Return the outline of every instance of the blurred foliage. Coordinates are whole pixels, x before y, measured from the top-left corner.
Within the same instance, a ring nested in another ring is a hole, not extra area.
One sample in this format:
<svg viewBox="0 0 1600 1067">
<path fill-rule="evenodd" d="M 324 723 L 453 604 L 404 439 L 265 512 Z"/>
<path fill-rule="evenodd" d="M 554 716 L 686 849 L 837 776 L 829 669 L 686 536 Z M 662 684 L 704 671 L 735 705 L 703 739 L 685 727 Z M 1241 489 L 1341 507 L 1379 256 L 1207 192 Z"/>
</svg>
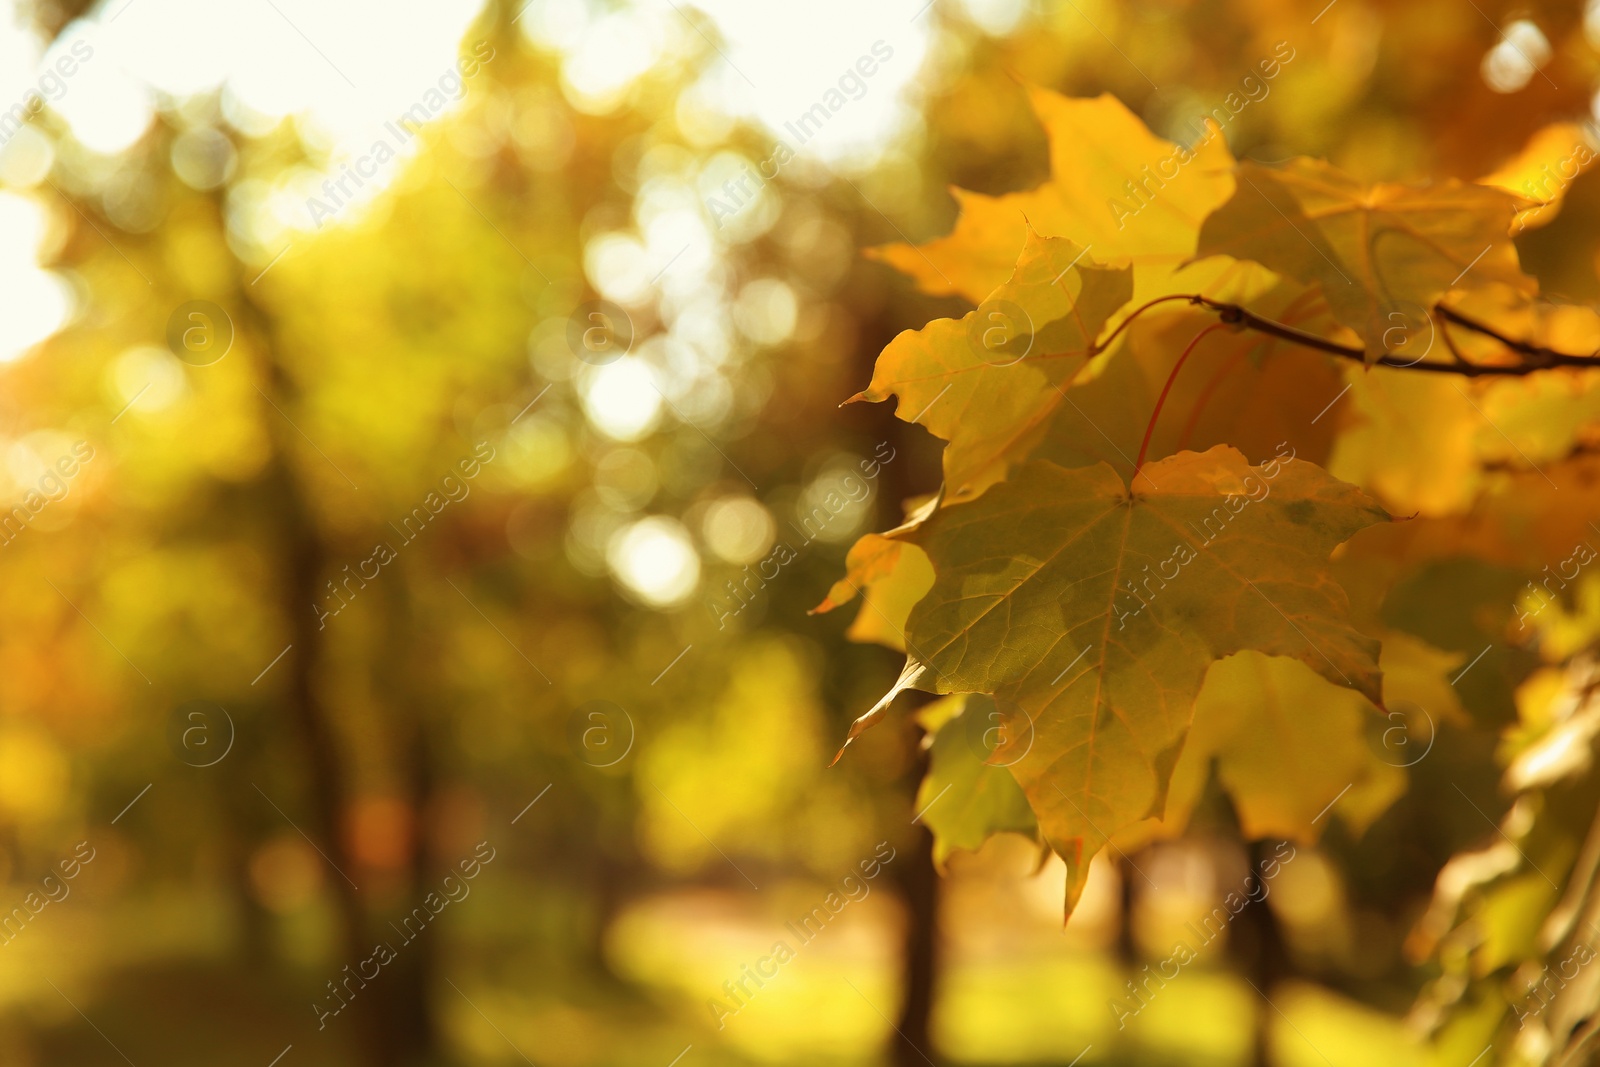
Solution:
<svg viewBox="0 0 1600 1067">
<path fill-rule="evenodd" d="M 1487 1045 L 1537 1063 L 1512 1011 L 1526 988 L 1572 955 L 1546 914 L 1592 881 L 1587 764 L 1516 778 L 1537 753 L 1586 747 L 1593 588 L 1539 592 L 1597 514 L 1590 389 L 1530 379 L 1464 403 L 1440 382 L 1305 362 L 1292 380 L 1231 333 L 1169 395 L 1154 454 L 1207 446 L 1246 426 L 1268 451 L 1294 426 L 1299 453 L 1417 519 L 1364 534 L 1333 562 L 1360 629 L 1385 636 L 1384 672 L 1432 722 L 1333 711 L 1302 765 L 1320 780 L 1336 762 L 1365 777 L 1306 838 L 1290 832 L 1316 814 L 1273 793 L 1273 752 L 1244 751 L 1212 767 L 1213 736 L 1177 769 L 1181 832 L 1144 825 L 1093 866 L 1071 923 L 1060 923 L 1066 869 L 1016 833 L 945 855 L 935 884 L 927 831 L 985 802 L 1028 827 L 972 748 L 939 732 L 926 785 L 922 729 L 898 713 L 827 768 L 848 724 L 895 682 L 897 658 L 845 635 L 887 643 L 932 578 L 915 548 L 866 609 L 807 616 L 840 574 L 855 535 L 896 525 L 940 481 L 939 443 L 874 405 L 835 406 L 869 384 L 874 356 L 901 331 L 972 307 L 959 284 L 931 296 L 861 250 L 950 234 L 960 186 L 994 198 L 1035 189 L 1082 147 L 1048 143 L 1024 85 L 1114 99 L 1155 138 L 1193 141 L 1199 115 L 1227 118 L 1211 151 L 1265 163 L 1316 155 L 1365 182 L 1484 178 L 1547 206 L 1515 239 L 1543 293 L 1594 300 L 1600 183 L 1568 171 L 1600 72 L 1600 19 L 1570 5 L 1337 2 L 1320 11 L 1270 0 L 1032 6 L 1016 0 L 945 0 L 893 9 L 532 1 L 465 10 L 190 9 L 124 2 L 21 4 L 15 32 L 97 48 L 83 75 L 0 146 L 0 420 L 7 498 L 25 514 L 0 534 L 0 880 L 12 918 L 0 936 L 0 1061 L 9 1064 L 866 1064 L 1467 1063 Z M 803 150 L 726 219 L 708 202 L 788 135 L 744 100 L 748 79 L 819 101 L 846 64 L 814 58 L 830 40 L 864 56 L 880 36 L 895 49 L 862 99 L 887 103 L 849 151 Z M 409 106 L 453 59 L 479 62 L 457 104 L 429 116 L 370 187 L 347 181 L 331 220 L 307 212 L 364 152 L 323 109 L 373 69 L 391 69 Z M 1267 857 L 1258 835 L 1296 837 L 1296 859 L 1144 1010 L 1119 1028 L 1116 1004 Z M 1106 369 L 1095 401 L 1141 425 L 1197 311 L 1139 324 L 1135 358 Z M 252 107 L 199 32 L 217 22 L 290 82 L 319 75 L 333 88 L 271 113 Z M 601 298 L 627 313 L 632 349 L 610 363 L 569 342 Z M 191 77 L 185 90 L 86 80 L 139 57 Z M 1570 982 L 1535 1022 L 1545 1032 L 1594 1008 L 1588 986 Z M 221 359 L 171 343 L 174 324 L 232 335 Z M 789 930 L 833 895 L 846 902 L 811 941 Z M 763 985 L 747 978 L 779 939 L 797 950 Z M 381 940 L 397 950 L 376 979 L 350 980 Z M 399 929 L 431 896 L 441 910 L 413 940 Z M 133 131 L 105 144 L 84 100 Z M 1304 709 L 1292 696 L 1280 707 L 1226 704 L 1241 719 Z M 1530 328 L 1571 331 L 1503 298 Z M 1041 453 L 1069 462 L 1077 442 L 1052 438 Z M 448 58 L 399 48 L 408 32 Z M 864 876 L 881 841 L 898 857 Z M 496 858 L 463 876 L 481 841 Z"/>
</svg>

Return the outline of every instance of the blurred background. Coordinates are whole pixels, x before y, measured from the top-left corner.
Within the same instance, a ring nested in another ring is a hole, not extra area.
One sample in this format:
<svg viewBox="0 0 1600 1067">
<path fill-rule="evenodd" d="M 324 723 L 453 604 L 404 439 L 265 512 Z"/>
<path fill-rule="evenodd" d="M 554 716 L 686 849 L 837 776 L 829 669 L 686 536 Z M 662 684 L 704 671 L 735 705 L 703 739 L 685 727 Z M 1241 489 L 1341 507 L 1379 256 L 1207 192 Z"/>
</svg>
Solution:
<svg viewBox="0 0 1600 1067">
<path fill-rule="evenodd" d="M 1225 132 L 1239 158 L 1324 157 L 1367 180 L 1486 175 L 1549 123 L 1587 124 L 1600 75 L 1600 7 L 1459 0 L 883 1 L 567 0 L 312 3 L 308 0 L 4 0 L 0 33 L 0 490 L 0 904 L 0 1064 L 197 1065 L 1300 1064 L 1429 1062 L 1402 1020 L 1428 977 L 1403 951 L 1443 861 L 1486 831 L 1442 786 L 1405 793 L 1360 837 L 1340 825 L 1282 869 L 1269 896 L 1125 1026 L 1110 1003 L 1273 848 L 1243 844 L 1229 803 L 1211 785 L 1185 838 L 1100 862 L 1079 912 L 1062 928 L 1062 867 L 1013 834 L 935 867 L 915 799 L 925 764 L 919 727 L 900 711 L 827 767 L 849 721 L 890 687 L 900 663 L 849 610 L 814 616 L 856 535 L 898 523 L 905 501 L 938 485 L 938 441 L 873 404 L 840 409 L 894 333 L 968 307 L 923 293 L 863 249 L 947 233 L 958 209 L 950 185 L 994 193 L 1031 188 L 1049 172 L 1025 82 L 1075 95 L 1116 94 L 1161 135 L 1192 142 L 1193 124 L 1285 41 L 1294 58 Z M 1521 251 L 1550 293 L 1600 299 L 1594 247 L 1571 236 L 1600 218 L 1600 184 L 1580 176 L 1566 193 L 1567 225 L 1528 232 Z M 1426 773 L 1476 776 L 1492 797 L 1491 734 L 1460 733 Z M 803 117 L 831 92 L 847 99 L 822 126 Z"/>
</svg>

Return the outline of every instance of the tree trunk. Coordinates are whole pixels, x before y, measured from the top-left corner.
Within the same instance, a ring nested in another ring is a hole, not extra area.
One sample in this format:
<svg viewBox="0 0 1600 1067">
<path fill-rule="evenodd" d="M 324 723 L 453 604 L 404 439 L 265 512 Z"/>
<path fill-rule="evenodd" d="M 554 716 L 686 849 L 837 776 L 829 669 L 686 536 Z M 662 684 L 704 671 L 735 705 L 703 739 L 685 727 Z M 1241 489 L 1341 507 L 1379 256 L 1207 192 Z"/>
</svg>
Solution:
<svg viewBox="0 0 1600 1067">
<path fill-rule="evenodd" d="M 376 687 L 388 703 L 396 729 L 404 732 L 398 743 L 399 776 L 406 793 L 401 797 L 411 817 L 411 837 L 404 907 L 412 907 L 439 888 L 451 859 L 437 855 L 428 823 L 437 791 L 436 750 L 426 696 L 431 665 L 425 648 L 437 646 L 421 637 L 412 600 L 400 574 L 392 575 L 383 586 L 384 644 Z M 374 986 L 375 1012 L 383 1031 L 378 1039 L 384 1063 L 410 1066 L 432 1063 L 438 1036 L 431 1008 L 431 989 L 442 931 L 429 931 L 405 947 Z"/>
<path fill-rule="evenodd" d="M 289 624 L 289 648 L 273 672 L 283 690 L 289 718 L 307 774 L 309 826 L 304 829 L 336 870 L 329 872 L 339 914 L 340 952 L 351 967 L 370 954 L 363 905 L 349 877 L 353 866 L 342 828 L 349 790 L 335 725 L 316 688 L 316 674 L 323 652 L 322 630 L 314 610 L 329 554 L 308 503 L 308 496 L 293 462 L 299 432 L 289 423 L 294 407 L 294 388 L 281 362 L 272 315 L 239 276 L 236 280 L 240 314 L 253 346 L 259 346 L 264 396 L 270 403 L 263 415 L 273 450 L 260 485 L 279 572 L 280 607 Z M 371 1067 L 398 1067 L 389 1056 L 384 1022 L 372 997 L 357 997 L 352 1001 L 363 1061 Z M 272 802 L 288 811 L 288 799 L 272 798 Z"/>
<path fill-rule="evenodd" d="M 920 821 L 913 828 L 912 843 L 893 865 L 894 877 L 907 913 L 902 951 L 902 1000 L 892 1047 L 892 1063 L 897 1067 L 925 1067 L 935 1059 L 931 1037 L 931 1021 L 940 961 L 938 933 L 939 877 L 932 860 L 932 834 Z M 906 423 L 888 417 L 885 431 L 887 440 L 894 449 L 895 461 L 884 465 L 879 498 L 880 528 L 889 529 L 903 522 L 903 501 L 914 495 L 912 461 L 917 448 Z M 920 747 L 920 729 L 908 721 L 903 725 L 910 744 L 917 753 L 901 785 L 912 810 L 929 762 L 927 752 Z M 920 693 L 900 698 L 903 712 L 930 699 Z"/>
<path fill-rule="evenodd" d="M 935 1060 L 931 1035 L 931 1022 L 940 958 L 938 931 L 939 878 L 932 859 L 932 835 L 920 822 L 914 827 L 912 843 L 892 866 L 907 916 L 902 945 L 902 999 L 892 1043 L 892 1062 L 895 1067 L 925 1067 Z M 907 780 L 914 803 L 916 790 L 928 766 L 925 752 L 917 759 Z"/>
<path fill-rule="evenodd" d="M 1241 968 L 1262 996 L 1270 998 L 1276 985 L 1291 973 L 1287 947 L 1281 928 L 1267 901 L 1263 899 L 1249 904 L 1241 911 L 1232 931 L 1231 946 Z M 1277 1011 L 1269 1004 L 1257 1004 L 1253 1042 L 1253 1064 L 1257 1067 L 1267 1067 L 1271 1063 L 1270 1038 Z M 1252 877 L 1259 878 L 1263 865 L 1273 858 L 1264 841 L 1256 841 L 1248 844 Z"/>
</svg>

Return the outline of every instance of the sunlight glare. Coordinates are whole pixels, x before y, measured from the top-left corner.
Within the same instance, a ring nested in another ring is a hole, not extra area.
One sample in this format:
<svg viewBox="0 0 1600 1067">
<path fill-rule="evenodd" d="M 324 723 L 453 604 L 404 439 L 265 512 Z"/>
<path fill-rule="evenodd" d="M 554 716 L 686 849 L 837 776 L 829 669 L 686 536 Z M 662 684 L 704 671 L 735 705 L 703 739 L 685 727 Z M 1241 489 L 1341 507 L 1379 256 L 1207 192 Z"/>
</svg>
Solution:
<svg viewBox="0 0 1600 1067">
<path fill-rule="evenodd" d="M 604 433 L 618 441 L 634 441 L 644 436 L 657 425 L 662 403 L 661 394 L 657 391 L 655 370 L 644 360 L 633 357 L 619 360 L 596 369 L 584 384 L 583 405 L 589 420 Z"/>
<path fill-rule="evenodd" d="M 612 571 L 627 589 L 652 606 L 665 607 L 680 604 L 693 592 L 699 581 L 700 561 L 686 530 L 677 520 L 654 515 L 627 526 L 614 535 L 608 546 L 607 559 Z"/>
<path fill-rule="evenodd" d="M 28 197 L 0 192 L 0 290 L 6 294 L 7 314 L 0 316 L 0 363 L 13 361 L 56 332 L 70 317 L 73 301 L 72 290 L 64 279 L 51 272 L 40 269 L 37 261 L 38 251 L 48 236 L 47 217 L 40 205 Z"/>
</svg>

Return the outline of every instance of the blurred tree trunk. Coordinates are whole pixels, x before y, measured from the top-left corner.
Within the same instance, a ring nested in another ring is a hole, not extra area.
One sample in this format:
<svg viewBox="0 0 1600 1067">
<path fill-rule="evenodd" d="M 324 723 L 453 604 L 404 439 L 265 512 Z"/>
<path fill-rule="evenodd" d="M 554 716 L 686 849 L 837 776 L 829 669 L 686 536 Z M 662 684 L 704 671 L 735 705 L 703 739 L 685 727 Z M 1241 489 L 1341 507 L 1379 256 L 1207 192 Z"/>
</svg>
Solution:
<svg viewBox="0 0 1600 1067">
<path fill-rule="evenodd" d="M 891 867 L 907 916 L 902 947 L 902 1000 L 892 1044 L 894 1067 L 926 1067 L 933 1057 L 931 1021 L 940 961 L 938 934 L 940 881 L 932 859 L 932 834 L 919 822 L 914 826 L 910 845 Z M 879 500 L 879 529 L 891 529 L 903 521 L 903 502 L 916 494 L 911 461 L 915 446 L 905 422 L 889 417 L 883 430 L 897 460 L 884 465 Z M 916 755 L 900 785 L 914 814 L 918 788 L 928 769 L 928 753 L 920 746 L 921 730 L 907 719 L 903 728 Z M 900 699 L 905 712 L 930 698 L 919 692 Z"/>
<path fill-rule="evenodd" d="M 1261 997 L 1270 998 L 1279 982 L 1292 974 L 1287 947 L 1282 931 L 1266 897 L 1246 906 L 1240 913 L 1230 934 L 1230 946 L 1240 969 L 1255 986 Z M 1271 1051 L 1271 1034 L 1277 1012 L 1269 1002 L 1256 1005 L 1252 1064 L 1256 1067 L 1266 1067 L 1273 1062 Z M 1274 857 L 1264 841 L 1251 841 L 1248 848 L 1252 877 L 1259 878 L 1263 866 Z"/>
<path fill-rule="evenodd" d="M 310 833 L 336 870 L 331 881 L 337 905 L 341 951 L 351 966 L 369 955 L 363 905 L 348 877 L 352 865 L 342 825 L 349 791 L 335 725 L 316 688 L 316 673 L 323 657 L 322 630 L 314 610 L 329 555 L 292 456 L 298 451 L 298 432 L 289 421 L 296 406 L 294 386 L 282 362 L 272 311 L 263 306 L 241 274 L 235 273 L 242 327 L 249 331 L 251 345 L 259 349 L 263 397 L 273 409 L 262 414 L 273 449 L 259 486 L 279 576 L 280 608 L 289 625 L 290 647 L 275 670 L 308 777 Z M 385 1023 L 373 998 L 357 996 L 352 1001 L 363 1061 L 372 1067 L 396 1067 L 386 1056 Z"/>
<path fill-rule="evenodd" d="M 221 844 L 226 881 L 234 895 L 241 932 L 241 949 L 245 964 L 253 973 L 262 974 L 272 961 L 272 916 L 259 901 L 252 885 L 250 865 L 253 852 L 262 839 L 258 829 L 264 821 L 259 815 L 260 798 L 251 787 L 240 788 L 243 783 L 225 780 L 217 784 L 215 797 L 226 817 L 225 835 Z"/>
<path fill-rule="evenodd" d="M 398 776 L 404 792 L 401 798 L 411 819 L 403 907 L 413 907 L 429 893 L 438 890 L 450 862 L 438 854 L 430 820 L 437 794 L 438 776 L 429 710 L 427 677 L 436 677 L 427 648 L 434 647 L 425 637 L 403 578 L 398 574 L 383 584 L 383 652 L 376 665 L 375 685 L 391 708 L 390 722 L 404 735 L 397 739 Z M 432 1063 L 438 1038 L 430 997 L 438 956 L 438 933 L 429 931 L 401 951 L 397 960 L 385 970 L 384 980 L 372 986 L 383 1027 L 380 1039 L 384 1063 L 415 1065 Z M 376 940 L 387 940 L 381 927 L 376 932 Z"/>
<path fill-rule="evenodd" d="M 931 1020 L 941 955 L 938 941 L 939 877 L 932 860 L 932 834 L 920 823 L 914 827 L 911 844 L 891 867 L 908 916 L 902 944 L 903 992 L 891 1062 L 897 1067 L 926 1067 L 933 1059 Z M 927 754 L 921 752 L 906 780 L 914 804 L 918 785 L 927 769 Z"/>
<path fill-rule="evenodd" d="M 1141 955 L 1134 932 L 1135 911 L 1138 903 L 1138 892 L 1135 882 L 1137 871 L 1132 860 L 1118 850 L 1114 864 L 1118 877 L 1119 909 L 1119 924 L 1115 947 L 1118 960 L 1130 972 L 1136 970 Z"/>
</svg>

